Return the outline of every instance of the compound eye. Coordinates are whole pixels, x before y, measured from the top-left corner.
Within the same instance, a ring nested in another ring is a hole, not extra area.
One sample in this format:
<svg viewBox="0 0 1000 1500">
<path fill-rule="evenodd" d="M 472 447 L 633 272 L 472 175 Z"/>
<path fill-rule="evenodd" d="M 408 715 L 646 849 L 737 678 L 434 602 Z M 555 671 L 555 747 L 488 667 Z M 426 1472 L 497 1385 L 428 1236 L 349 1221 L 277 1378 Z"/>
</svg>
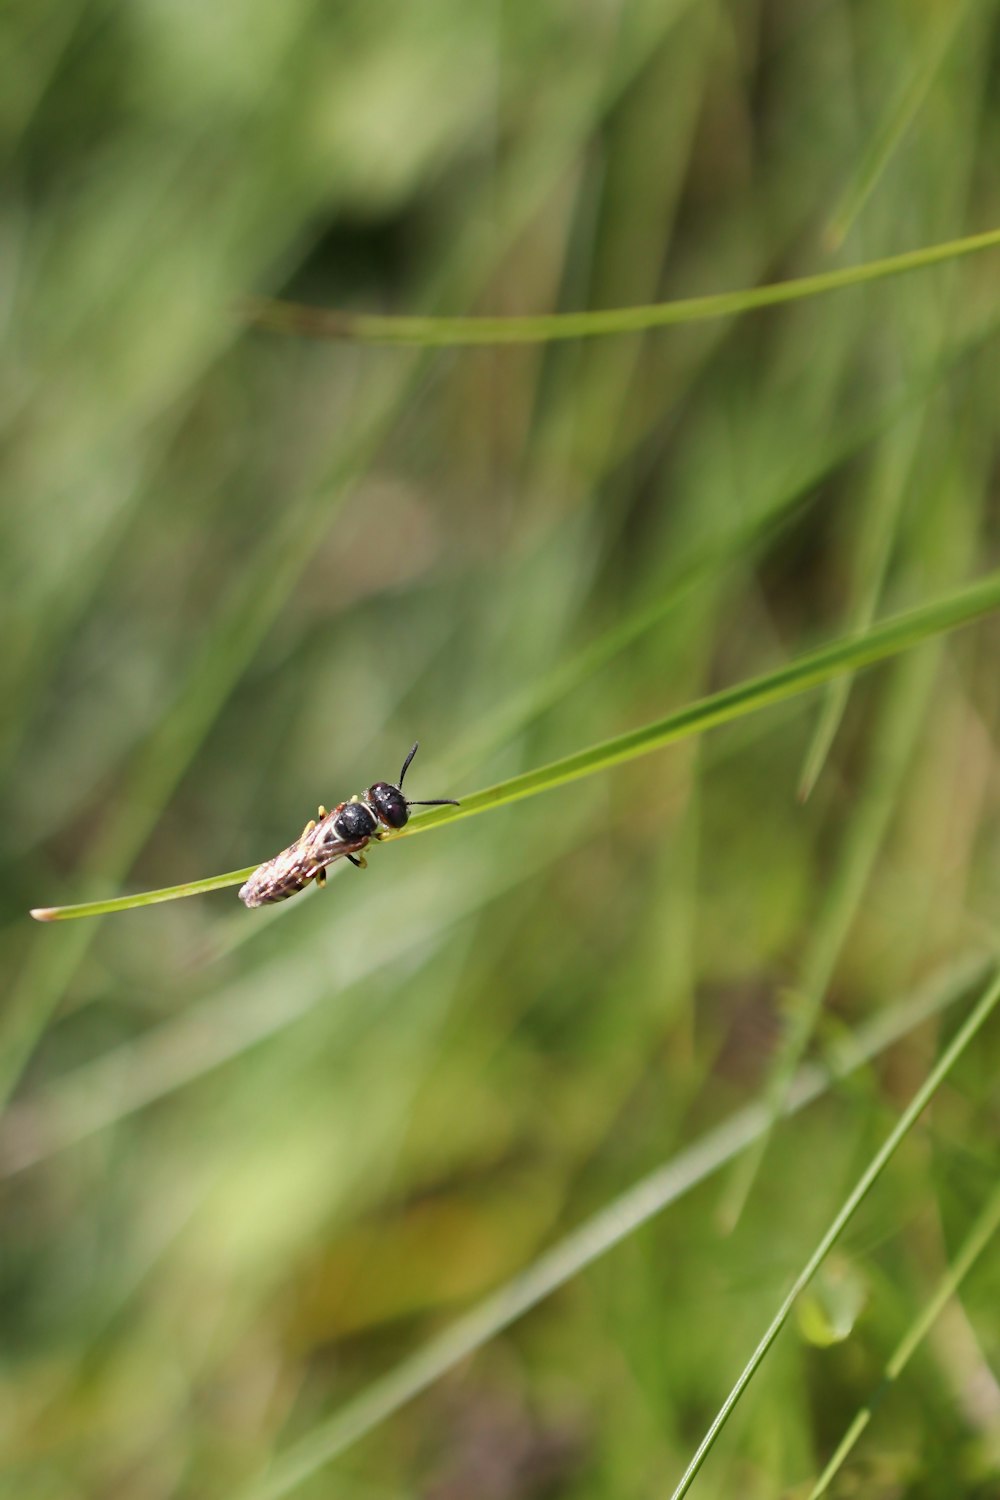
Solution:
<svg viewBox="0 0 1000 1500">
<path fill-rule="evenodd" d="M 394 829 L 402 828 L 409 820 L 409 809 L 405 798 L 399 789 L 387 783 L 375 783 L 369 790 L 369 798 L 376 809 L 381 820 L 388 826 Z"/>
<path fill-rule="evenodd" d="M 347 843 L 370 837 L 375 828 L 375 822 L 369 810 L 360 804 L 350 803 L 343 808 L 334 821 L 333 830 L 339 840 Z"/>
</svg>

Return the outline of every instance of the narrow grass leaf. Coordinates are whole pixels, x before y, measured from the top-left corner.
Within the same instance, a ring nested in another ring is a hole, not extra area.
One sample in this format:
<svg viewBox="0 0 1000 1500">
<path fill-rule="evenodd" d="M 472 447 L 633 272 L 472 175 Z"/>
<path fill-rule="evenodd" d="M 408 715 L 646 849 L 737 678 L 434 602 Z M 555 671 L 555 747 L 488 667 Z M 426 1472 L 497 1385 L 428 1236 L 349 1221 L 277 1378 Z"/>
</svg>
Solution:
<svg viewBox="0 0 1000 1500">
<path fill-rule="evenodd" d="M 1000 976 L 996 976 L 918 1090 L 836 1214 L 780 1305 L 774 1317 L 712 1422 L 672 1495 L 671 1500 L 683 1500 L 726 1423 L 783 1327 L 795 1302 L 876 1182 L 898 1148 L 951 1070 L 991 1016 L 1000 1000 Z"/>
<path fill-rule="evenodd" d="M 828 247 L 833 251 L 840 247 L 913 122 L 939 72 L 950 45 L 967 10 L 967 0 L 950 8 L 944 7 L 939 16 L 933 18 L 922 49 L 911 63 L 910 72 L 873 135 L 831 218 L 825 237 Z"/>
<path fill-rule="evenodd" d="M 845 833 L 804 958 L 797 990 L 798 1003 L 765 1085 L 765 1094 L 772 1116 L 772 1127 L 780 1119 L 782 1099 L 816 1029 L 842 951 L 867 889 L 923 722 L 938 663 L 938 653 L 929 651 L 895 664 L 880 705 L 872 740 L 872 761 Z M 736 1168 L 722 1205 L 721 1220 L 728 1233 L 736 1226 L 755 1181 L 768 1146 L 769 1130 Z"/>
<path fill-rule="evenodd" d="M 854 631 L 867 629 L 874 618 L 888 569 L 917 442 L 918 424 L 915 418 L 901 424 L 888 438 L 877 455 L 872 485 L 861 515 L 854 568 L 850 625 Z M 800 800 L 805 801 L 810 796 L 821 773 L 847 704 L 852 680 L 847 675 L 829 684 L 812 740 L 806 754 L 798 790 Z"/>
<path fill-rule="evenodd" d="M 870 1400 L 856 1415 L 840 1443 L 810 1493 L 808 1500 L 818 1500 L 827 1490 L 872 1418 L 877 1407 L 892 1388 L 946 1304 L 955 1294 L 965 1278 L 1000 1227 L 1000 1186 L 991 1196 L 953 1261 L 939 1281 L 933 1293 L 903 1337 L 887 1363 L 883 1378 Z"/>
<path fill-rule="evenodd" d="M 446 935 L 481 912 L 483 906 L 561 856 L 564 851 L 550 839 L 537 859 L 529 850 L 520 864 L 492 867 L 482 860 L 449 865 L 446 885 L 436 890 L 434 903 L 411 901 L 403 914 L 390 889 L 383 885 L 372 897 L 371 918 L 384 937 L 376 946 L 335 918 L 299 940 L 291 954 L 285 950 L 187 1010 L 75 1067 L 11 1104 L 0 1121 L 0 1178 L 23 1171 L 187 1086 L 299 1022 L 332 995 L 338 998 L 338 1014 L 350 1012 L 346 994 L 396 964 L 412 968 L 422 955 L 433 955 Z"/>
<path fill-rule="evenodd" d="M 244 882 L 258 867 L 250 866 L 244 869 L 147 892 L 66 906 L 32 908 L 29 914 L 38 922 L 51 922 L 86 917 L 96 917 L 204 893 Z"/>
<path fill-rule="evenodd" d="M 241 1500 L 278 1500 L 399 1410 L 486 1343 L 748 1147 L 766 1127 L 769 1113 L 763 1103 L 754 1103 L 737 1112 L 622 1193 L 543 1254 L 532 1265 L 500 1287 L 276 1458 L 269 1470 L 241 1496 Z M 988 972 L 986 959 L 972 954 L 936 974 L 916 992 L 911 993 L 831 1051 L 828 1068 L 808 1064 L 799 1073 L 785 1102 L 785 1113 L 793 1115 L 826 1093 L 832 1083 L 850 1075 L 969 992 Z"/>
<path fill-rule="evenodd" d="M 873 665 L 1000 608 L 1000 572 L 996 572 L 939 600 L 893 617 L 860 636 L 842 638 L 784 666 L 711 695 L 650 723 L 462 798 L 460 806 L 435 809 L 412 820 L 406 828 L 387 836 L 383 843 L 408 836 L 526 798 L 641 757 L 684 738 L 730 722 L 811 689 L 840 674 Z M 121 898 L 115 911 L 191 893 L 204 882 Z M 89 903 L 73 907 L 35 908 L 45 921 L 61 920 L 65 916 L 94 915 Z M 213 878 L 216 887 L 241 882 L 244 871 Z"/>
<path fill-rule="evenodd" d="M 774 670 L 712 694 L 648 724 L 461 798 L 461 806 L 437 809 L 416 818 L 392 838 L 407 837 L 500 806 L 506 805 L 641 757 L 691 735 L 722 725 L 811 689 L 840 674 L 873 665 L 1000 607 L 1000 572 L 996 572 L 945 597 L 890 618 L 862 635 L 843 637 Z"/>
<path fill-rule="evenodd" d="M 358 473 L 362 473 L 390 429 L 420 359 L 408 362 L 392 388 L 382 394 L 348 453 L 335 455 L 298 505 L 289 510 L 254 556 L 253 566 L 231 588 L 200 654 L 195 659 L 170 712 L 154 729 L 123 777 L 123 799 L 99 832 L 86 860 L 91 877 L 120 880 L 148 838 L 172 790 L 177 786 L 226 701 L 253 659 L 320 541 L 327 533 Z M 57 946 L 34 949 L 11 991 L 0 1031 L 0 1100 L 7 1099 L 89 948 L 90 937 L 83 927 Z M 45 908 L 41 921 L 61 921 L 62 908 Z M 175 899 L 170 891 L 141 893 L 149 901 Z M 240 881 L 239 873 L 229 877 L 208 877 L 221 885 Z"/>
<path fill-rule="evenodd" d="M 923 269 L 1000 246 L 1000 228 L 857 265 L 749 289 L 685 298 L 659 304 L 593 311 L 510 317 L 478 317 L 392 316 L 359 314 L 264 298 L 254 299 L 244 308 L 248 323 L 271 331 L 303 337 L 433 347 L 538 343 L 638 332 L 656 328 L 739 315 L 824 294 Z"/>
</svg>

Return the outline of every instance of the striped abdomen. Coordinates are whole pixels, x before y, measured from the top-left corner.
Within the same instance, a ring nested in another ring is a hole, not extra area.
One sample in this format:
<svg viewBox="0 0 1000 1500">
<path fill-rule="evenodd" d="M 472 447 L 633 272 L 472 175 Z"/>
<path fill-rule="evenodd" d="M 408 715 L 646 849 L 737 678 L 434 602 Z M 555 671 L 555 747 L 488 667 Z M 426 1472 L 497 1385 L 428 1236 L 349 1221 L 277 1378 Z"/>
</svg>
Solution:
<svg viewBox="0 0 1000 1500">
<path fill-rule="evenodd" d="M 259 866 L 240 889 L 238 895 L 247 907 L 253 908 L 282 901 L 301 891 L 322 871 L 337 859 L 361 851 L 369 841 L 370 833 L 363 837 L 347 840 L 339 836 L 335 823 L 347 804 L 341 804 L 317 823 L 306 828 L 298 840 L 273 858 Z M 369 815 L 367 822 L 374 832 L 374 819 Z"/>
</svg>

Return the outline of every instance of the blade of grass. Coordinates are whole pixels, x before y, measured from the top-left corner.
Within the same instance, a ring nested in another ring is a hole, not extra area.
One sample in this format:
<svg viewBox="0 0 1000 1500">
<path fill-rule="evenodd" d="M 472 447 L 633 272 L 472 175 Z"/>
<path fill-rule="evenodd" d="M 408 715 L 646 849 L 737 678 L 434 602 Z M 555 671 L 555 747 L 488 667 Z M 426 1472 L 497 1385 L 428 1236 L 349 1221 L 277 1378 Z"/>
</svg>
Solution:
<svg viewBox="0 0 1000 1500">
<path fill-rule="evenodd" d="M 395 964 L 412 963 L 415 954 L 433 954 L 445 935 L 564 852 L 550 839 L 539 851 L 528 851 L 517 865 L 490 866 L 482 859 L 448 868 L 447 885 L 436 895 L 432 907 L 411 900 L 404 917 L 391 890 L 383 886 L 373 898 L 372 919 L 392 934 L 375 948 L 335 916 L 297 943 L 294 954 L 284 952 L 191 1008 L 134 1039 L 117 1045 L 11 1104 L 0 1126 L 0 1177 L 23 1171 L 201 1078 L 301 1020 L 335 993 L 346 1016 L 346 994 Z"/>
<path fill-rule="evenodd" d="M 865 630 L 874 618 L 888 568 L 917 440 L 916 419 L 903 423 L 882 447 L 876 459 L 872 485 L 867 504 L 863 507 L 857 544 L 856 576 L 850 623 L 854 630 Z M 851 678 L 846 676 L 832 683 L 825 695 L 812 740 L 806 754 L 798 790 L 799 800 L 806 801 L 811 794 L 820 775 L 845 710 L 851 687 Z"/>
<path fill-rule="evenodd" d="M 123 778 L 123 798 L 116 814 L 107 820 L 89 852 L 86 869 L 95 878 L 120 879 L 145 843 L 167 799 L 182 778 L 223 706 L 258 650 L 321 539 L 327 533 L 359 472 L 363 472 L 394 422 L 404 393 L 412 388 L 421 360 L 413 361 L 375 402 L 364 426 L 347 452 L 335 455 L 298 505 L 281 519 L 257 553 L 252 568 L 235 582 L 169 713 L 148 738 Z M 0 1101 L 6 1101 L 86 953 L 91 939 L 81 927 L 70 941 L 31 953 L 7 1003 L 0 1035 Z M 44 908 L 43 921 L 59 920 L 61 908 Z M 221 885 L 239 880 L 238 871 L 229 882 L 223 877 L 208 877 Z M 154 899 L 173 899 L 172 895 L 154 894 Z"/>
<path fill-rule="evenodd" d="M 999 246 L 1000 228 L 992 230 L 857 265 L 749 289 L 686 298 L 652 305 L 580 312 L 511 317 L 475 317 L 393 316 L 357 314 L 264 298 L 252 299 L 243 310 L 249 324 L 269 331 L 313 338 L 416 345 L 431 347 L 546 342 L 636 332 L 661 327 L 734 316 L 924 269 Z"/>
<path fill-rule="evenodd" d="M 949 11 L 946 6 L 940 15 L 934 16 L 922 43 L 922 50 L 911 63 L 911 70 L 862 154 L 854 175 L 846 187 L 831 218 L 824 237 L 829 248 L 834 251 L 840 247 L 921 107 L 942 65 L 949 47 L 968 8 L 967 0 L 962 0 Z"/>
<path fill-rule="evenodd" d="M 0 1122 L 0 1177 L 22 1171 L 186 1086 L 295 1023 L 335 988 L 338 995 L 367 980 L 386 964 L 400 961 L 416 946 L 430 942 L 436 930 L 426 912 L 416 912 L 412 944 L 400 923 L 397 898 L 390 894 L 380 914 L 381 892 L 370 913 L 375 927 L 391 918 L 395 941 L 391 948 L 381 945 L 377 957 L 367 945 L 359 964 L 355 964 L 341 928 L 325 926 L 319 947 L 297 942 L 294 960 L 283 954 L 276 962 L 140 1038 L 114 1047 L 11 1105 Z M 439 929 L 448 932 L 510 888 L 564 857 L 575 841 L 572 828 L 566 841 L 546 838 L 541 861 L 521 843 L 516 867 L 501 861 L 502 878 L 487 885 L 473 901 L 466 898 L 476 886 L 467 869 L 458 868 L 452 892 L 443 891 L 434 908 L 447 914 Z M 720 742 L 707 758 L 716 763 L 745 751 L 746 744 L 760 734 L 760 720 L 746 722 L 728 741 Z M 288 917 L 288 909 L 280 905 L 262 910 L 263 922 Z M 260 934 L 261 922 L 243 923 L 235 919 L 243 933 Z M 330 875 L 347 875 L 343 864 Z M 684 923 L 682 911 L 673 920 Z"/>
<path fill-rule="evenodd" d="M 641 757 L 688 736 L 724 724 L 808 690 L 844 672 L 866 668 L 1000 607 L 1000 572 L 996 572 L 941 599 L 889 618 L 863 635 L 843 637 L 784 666 L 708 696 L 641 727 L 464 797 L 459 807 L 436 809 L 420 816 L 390 838 L 406 837 L 525 798 Z"/>
<path fill-rule="evenodd" d="M 60 921 L 83 916 L 99 916 L 199 894 L 243 883 L 258 867 L 253 865 L 244 869 L 198 880 L 168 888 L 100 901 L 57 907 L 31 908 L 30 915 L 39 922 Z"/>
<path fill-rule="evenodd" d="M 275 575 L 284 572 L 272 547 L 264 577 L 249 589 L 249 630 L 242 632 L 244 600 L 236 599 L 235 619 L 227 622 L 221 643 L 213 636 L 175 706 L 175 717 L 156 731 L 137 759 L 132 801 L 143 810 L 130 816 L 125 812 L 104 834 L 87 866 L 92 874 L 118 879 L 139 850 L 171 786 L 175 785 L 229 690 L 219 692 L 212 682 L 214 656 L 232 656 L 231 633 L 246 649 L 229 683 L 237 681 L 269 622 L 267 601 L 274 600 L 275 613 L 281 606 L 280 587 L 275 591 Z M 477 227 L 482 215 L 470 214 L 468 235 L 460 237 L 441 274 L 450 301 L 475 295 L 515 237 L 539 211 L 600 114 L 613 108 L 621 92 L 690 5 L 690 0 L 679 0 L 674 6 L 660 7 L 644 29 L 631 35 L 609 78 L 599 85 L 599 95 L 566 122 L 553 150 L 536 161 L 536 142 L 527 143 L 522 164 L 512 164 L 513 177 L 525 183 L 499 226 L 492 218 L 486 239 Z M 8 1096 L 85 954 L 90 941 L 81 927 L 72 940 L 31 957 L 10 997 L 0 1040 L 0 1102 Z M 363 469 L 406 404 L 421 375 L 422 361 L 400 374 L 372 417 L 371 425 L 343 461 L 336 459 L 326 484 L 318 487 L 317 499 Z M 187 759 L 171 764 L 170 758 L 178 733 L 187 743 Z M 176 887 L 148 894 L 152 901 L 173 899 L 189 892 Z M 42 921 L 60 921 L 64 908 L 38 908 Z M 241 871 L 210 879 L 213 887 L 242 881 Z M 286 574 L 286 596 L 298 574 L 293 565 Z M 190 718 L 203 722 L 192 735 L 184 721 Z M 75 915 L 95 915 L 90 902 Z M 215 704 L 201 704 L 207 690 Z M 128 900 L 115 911 L 137 904 Z"/>
<path fill-rule="evenodd" d="M 897 804 L 900 787 L 924 721 L 937 665 L 937 653 L 923 653 L 897 664 L 882 700 L 873 737 L 872 762 L 846 828 L 842 846 L 803 961 L 795 1011 L 769 1073 L 764 1092 L 775 1123 L 780 1119 L 780 1102 L 814 1034 L 843 947 L 866 892 L 889 823 Z M 752 1152 L 741 1160 L 723 1196 L 719 1217 L 727 1233 L 735 1228 L 755 1182 L 769 1144 L 769 1132 L 764 1132 Z"/>
<path fill-rule="evenodd" d="M 626 298 L 635 303 L 649 302 L 660 293 L 663 266 L 670 263 L 678 201 L 692 167 L 691 155 L 697 122 L 704 111 L 708 79 L 714 76 L 718 23 L 709 8 L 694 7 L 687 23 L 675 31 L 670 47 L 658 49 L 615 114 L 594 195 L 593 235 L 587 276 L 574 285 L 564 285 L 559 300 L 566 305 L 608 305 Z M 643 339 L 594 341 L 585 348 L 563 351 L 561 397 L 556 398 L 575 430 L 572 459 L 596 495 L 603 477 L 632 449 L 637 437 L 631 417 L 646 350 Z M 763 274 L 762 262 L 752 258 L 737 274 L 753 281 Z M 709 358 L 715 338 L 705 339 L 694 366 Z M 689 384 L 695 371 L 689 369 L 678 384 Z"/>
<path fill-rule="evenodd" d="M 912 490 L 911 476 L 929 456 L 928 433 L 922 435 L 918 423 L 903 422 L 878 451 L 869 501 L 862 509 L 853 574 L 851 621 L 855 628 L 866 627 L 874 617 L 893 550 L 905 498 Z M 890 114 L 888 133 L 879 137 L 882 149 L 876 153 L 879 174 L 918 108 L 969 10 L 966 0 L 959 0 L 932 18 L 917 43 L 918 55 L 909 90 L 905 90 L 897 111 Z M 804 800 L 812 790 L 844 712 L 851 688 L 850 678 L 843 678 L 830 686 L 803 771 L 799 794 Z M 900 346 L 917 344 L 942 352 L 941 333 L 950 320 L 945 310 L 928 315 L 925 298 L 916 303 L 910 294 L 913 286 L 900 286 L 897 308 Z M 964 214 L 972 198 L 974 133 L 967 149 L 955 152 L 950 170 L 956 187 L 955 203 L 961 202 Z M 844 236 L 873 182 L 872 178 L 855 201 L 845 200 L 840 211 L 844 216 L 836 232 Z M 958 300 L 946 294 L 949 306 L 956 308 Z"/>
<path fill-rule="evenodd" d="M 807 1500 L 818 1500 L 827 1490 L 872 1418 L 877 1407 L 890 1391 L 937 1318 L 952 1297 L 1000 1227 L 1000 1186 L 990 1197 L 953 1261 L 939 1281 L 934 1291 L 895 1349 L 887 1364 L 883 1378 L 866 1405 L 859 1410 L 810 1493 Z"/>
<path fill-rule="evenodd" d="M 781 1303 L 767 1329 L 709 1427 L 672 1495 L 671 1500 L 683 1500 L 726 1423 L 783 1327 L 797 1298 L 809 1283 L 825 1257 L 874 1185 L 898 1148 L 955 1064 L 989 1019 L 1000 1000 L 1000 975 L 995 977 L 912 1099 L 836 1214 Z"/>
<path fill-rule="evenodd" d="M 782 667 L 706 697 L 646 725 L 464 797 L 460 806 L 435 809 L 414 819 L 405 829 L 386 835 L 385 843 L 521 800 L 643 756 L 689 736 L 729 722 L 813 688 L 839 674 L 873 665 L 938 635 L 965 624 L 1000 607 L 1000 572 L 996 572 L 943 598 L 890 618 L 861 636 L 841 638 Z M 102 914 L 107 903 L 85 903 L 69 907 L 40 908 L 46 921 Z M 119 897 L 115 911 L 188 893 L 189 888 L 170 887 L 136 897 Z M 213 878 L 219 886 L 246 878 L 241 871 L 232 875 Z"/>
<path fill-rule="evenodd" d="M 511 1279 L 277 1457 L 269 1471 L 245 1491 L 240 1500 L 279 1500 L 502 1331 L 744 1150 L 767 1124 L 767 1109 L 759 1102 L 737 1112 L 643 1178 L 562 1239 L 523 1272 Z M 810 1065 L 803 1068 L 785 1102 L 786 1114 L 793 1115 L 823 1095 L 833 1082 L 848 1076 L 982 982 L 987 965 L 983 958 L 968 958 L 933 977 L 927 985 L 881 1015 L 831 1053 L 828 1069 Z"/>
<path fill-rule="evenodd" d="M 857 428 L 843 442 L 796 475 L 761 504 L 752 506 L 747 514 L 671 563 L 658 596 L 620 619 L 575 654 L 520 691 L 474 727 L 445 763 L 463 765 L 487 758 L 601 668 L 663 622 L 717 571 L 739 561 L 744 564 L 813 503 L 825 478 L 850 461 L 899 414 L 895 406 Z"/>
<path fill-rule="evenodd" d="M 926 373 L 874 414 L 869 414 L 822 455 L 809 454 L 808 461 L 777 492 L 721 533 L 693 547 L 668 569 L 659 597 L 640 607 L 494 710 L 458 743 L 443 764 L 461 773 L 495 752 L 594 673 L 658 625 L 716 570 L 754 554 L 811 506 L 823 481 L 859 455 L 868 444 L 887 433 L 897 421 L 908 422 L 940 385 L 996 331 L 993 321 L 929 364 Z M 817 725 L 813 753 L 806 758 L 802 789 L 816 779 L 850 689 L 850 676 L 832 680 Z M 877 601 L 877 589 L 871 589 L 871 603 L 859 607 L 850 624 L 856 632 L 870 627 Z"/>
<path fill-rule="evenodd" d="M 933 687 L 937 653 L 928 652 L 900 663 L 889 676 L 889 685 L 880 700 L 870 759 L 861 795 L 852 811 L 833 878 L 830 882 L 804 965 L 800 1002 L 778 1056 L 769 1085 L 774 1101 L 786 1085 L 812 1037 L 842 949 L 867 889 L 917 743 Z M 934 507 L 949 532 L 949 540 L 962 554 L 961 572 L 974 549 L 975 521 L 953 503 L 956 494 L 980 494 L 980 484 L 963 469 L 960 476 L 951 473 L 955 461 L 948 462 L 949 476 L 934 486 Z M 892 504 L 892 514 L 875 520 L 872 587 L 880 590 L 897 506 Z M 757 1150 L 756 1159 L 740 1164 L 730 1204 L 729 1224 L 734 1224 L 748 1196 L 766 1148 L 766 1142 Z M 918 453 L 902 430 L 895 461 L 888 452 L 890 490 L 901 492 Z M 934 565 L 949 566 L 942 550 Z M 874 609 L 874 597 L 868 596 L 863 607 Z M 837 683 L 849 685 L 851 678 L 844 675 Z"/>
</svg>

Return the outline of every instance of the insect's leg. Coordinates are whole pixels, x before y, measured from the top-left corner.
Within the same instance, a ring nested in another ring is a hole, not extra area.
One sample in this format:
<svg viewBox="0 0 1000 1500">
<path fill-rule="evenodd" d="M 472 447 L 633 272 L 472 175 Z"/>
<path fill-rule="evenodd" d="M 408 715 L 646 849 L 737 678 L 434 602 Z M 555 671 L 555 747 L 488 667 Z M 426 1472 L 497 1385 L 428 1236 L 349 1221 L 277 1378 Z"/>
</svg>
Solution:
<svg viewBox="0 0 1000 1500">
<path fill-rule="evenodd" d="M 326 807 L 320 804 L 318 808 L 318 818 L 321 819 L 327 816 L 327 811 Z"/>
<path fill-rule="evenodd" d="M 347 855 L 347 857 L 354 866 L 360 869 L 367 869 L 367 861 L 363 855 L 359 857 L 352 854 Z"/>
<path fill-rule="evenodd" d="M 317 887 L 322 888 L 326 886 L 327 876 L 326 868 L 322 867 L 316 872 L 315 881 Z"/>
<path fill-rule="evenodd" d="M 310 820 L 305 826 L 299 838 L 302 838 L 315 829 L 316 825 L 315 820 Z"/>
</svg>

